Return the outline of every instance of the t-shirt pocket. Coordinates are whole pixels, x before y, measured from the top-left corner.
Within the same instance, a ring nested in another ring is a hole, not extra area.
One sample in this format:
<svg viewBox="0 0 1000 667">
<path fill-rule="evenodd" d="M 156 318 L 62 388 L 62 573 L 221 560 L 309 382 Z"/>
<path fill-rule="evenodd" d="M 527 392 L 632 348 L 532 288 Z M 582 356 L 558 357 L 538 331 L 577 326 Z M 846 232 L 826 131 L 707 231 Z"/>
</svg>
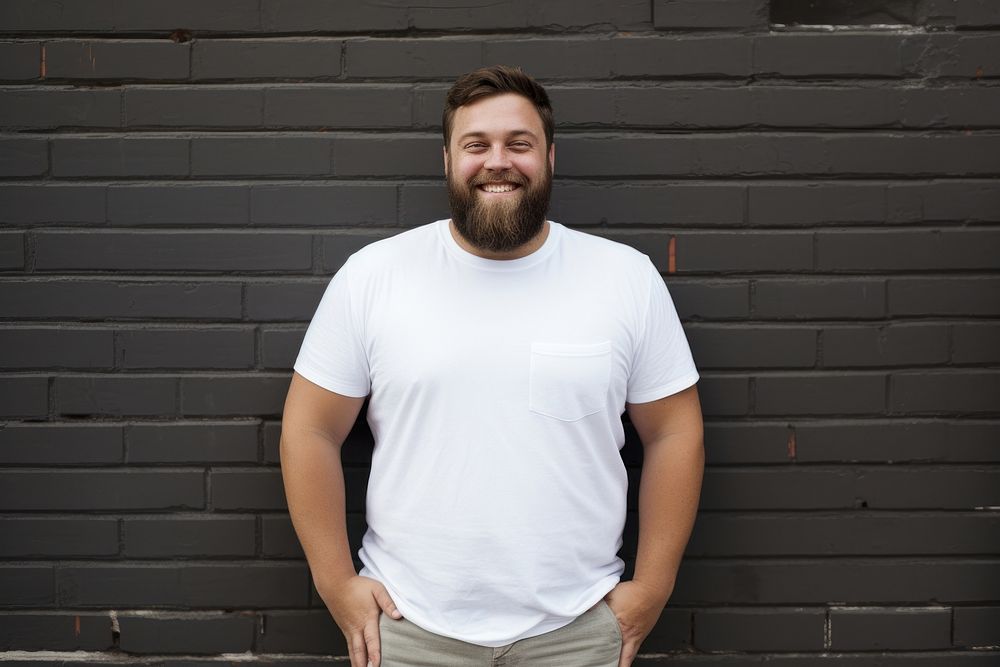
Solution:
<svg viewBox="0 0 1000 667">
<path fill-rule="evenodd" d="M 605 407 L 610 380 L 611 362 L 611 342 L 606 341 L 598 343 L 572 344 L 532 342 L 529 376 L 529 409 L 533 412 L 564 421 L 575 421 L 600 411 Z"/>
</svg>

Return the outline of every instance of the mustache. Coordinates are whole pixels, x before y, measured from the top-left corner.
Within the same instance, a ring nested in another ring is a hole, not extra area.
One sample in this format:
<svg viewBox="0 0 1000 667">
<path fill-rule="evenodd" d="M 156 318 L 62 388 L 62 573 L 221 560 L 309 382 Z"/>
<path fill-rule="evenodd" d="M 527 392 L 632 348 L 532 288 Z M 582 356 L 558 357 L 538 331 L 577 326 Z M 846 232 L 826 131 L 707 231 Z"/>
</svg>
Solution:
<svg viewBox="0 0 1000 667">
<path fill-rule="evenodd" d="M 474 177 L 470 182 L 470 186 L 476 186 L 493 183 L 511 183 L 522 186 L 527 185 L 527 179 L 515 172 L 510 171 L 506 171 L 498 174 L 484 174 Z"/>
</svg>

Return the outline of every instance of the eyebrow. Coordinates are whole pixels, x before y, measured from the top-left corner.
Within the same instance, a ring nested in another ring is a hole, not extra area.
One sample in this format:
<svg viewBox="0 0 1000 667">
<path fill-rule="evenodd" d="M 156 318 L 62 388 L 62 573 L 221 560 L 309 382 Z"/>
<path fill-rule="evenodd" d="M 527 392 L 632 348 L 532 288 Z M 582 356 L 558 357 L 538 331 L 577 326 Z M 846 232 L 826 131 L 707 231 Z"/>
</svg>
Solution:
<svg viewBox="0 0 1000 667">
<path fill-rule="evenodd" d="M 507 137 L 512 137 L 526 135 L 537 141 L 538 139 L 537 135 L 529 130 L 525 129 L 519 129 L 508 133 Z M 479 131 L 474 131 L 472 132 L 467 132 L 457 138 L 455 142 L 460 142 L 470 138 L 485 137 L 487 133 Z"/>
</svg>

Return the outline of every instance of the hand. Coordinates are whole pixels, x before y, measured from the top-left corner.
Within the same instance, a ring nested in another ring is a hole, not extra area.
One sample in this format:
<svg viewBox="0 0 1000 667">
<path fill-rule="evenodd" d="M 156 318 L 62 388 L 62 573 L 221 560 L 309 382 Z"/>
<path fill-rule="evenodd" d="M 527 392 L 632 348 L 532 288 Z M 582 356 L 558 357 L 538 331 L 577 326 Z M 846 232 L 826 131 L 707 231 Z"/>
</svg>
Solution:
<svg viewBox="0 0 1000 667">
<path fill-rule="evenodd" d="M 641 644 L 656 623 L 665 605 L 665 600 L 653 590 L 636 581 L 625 581 L 620 583 L 611 591 L 604 598 L 617 619 L 621 630 L 622 638 L 622 649 L 618 667 L 629 667 L 638 653 Z"/>
<path fill-rule="evenodd" d="M 384 586 L 374 579 L 357 575 L 348 579 L 339 585 L 319 592 L 332 616 L 344 635 L 348 645 L 351 667 L 379 667 L 381 660 L 381 651 L 379 631 L 379 617 L 382 611 L 394 619 L 403 618 Z"/>
</svg>

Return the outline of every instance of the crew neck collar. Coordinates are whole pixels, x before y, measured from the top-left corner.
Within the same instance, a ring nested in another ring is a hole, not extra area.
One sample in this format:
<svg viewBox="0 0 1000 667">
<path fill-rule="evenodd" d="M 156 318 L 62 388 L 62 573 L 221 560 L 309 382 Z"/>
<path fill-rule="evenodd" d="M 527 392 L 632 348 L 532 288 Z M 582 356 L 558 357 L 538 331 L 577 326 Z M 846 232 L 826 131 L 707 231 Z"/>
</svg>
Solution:
<svg viewBox="0 0 1000 667">
<path fill-rule="evenodd" d="M 554 250 L 559 241 L 562 231 L 562 225 L 547 219 L 548 232 L 543 244 L 537 249 L 526 256 L 514 259 L 491 259 L 478 256 L 466 250 L 460 246 L 453 236 L 450 227 L 450 218 L 435 222 L 441 240 L 448 252 L 457 259 L 468 265 L 481 269 L 495 271 L 517 271 L 533 266 L 546 259 Z"/>
</svg>

